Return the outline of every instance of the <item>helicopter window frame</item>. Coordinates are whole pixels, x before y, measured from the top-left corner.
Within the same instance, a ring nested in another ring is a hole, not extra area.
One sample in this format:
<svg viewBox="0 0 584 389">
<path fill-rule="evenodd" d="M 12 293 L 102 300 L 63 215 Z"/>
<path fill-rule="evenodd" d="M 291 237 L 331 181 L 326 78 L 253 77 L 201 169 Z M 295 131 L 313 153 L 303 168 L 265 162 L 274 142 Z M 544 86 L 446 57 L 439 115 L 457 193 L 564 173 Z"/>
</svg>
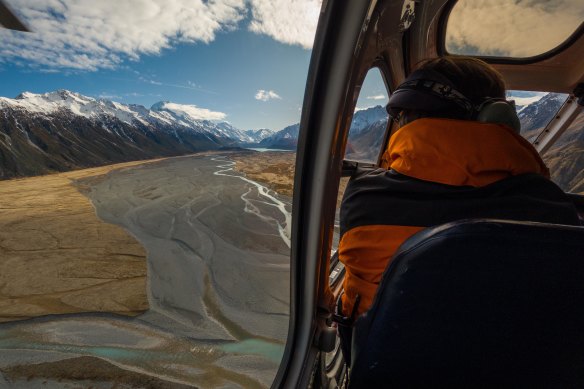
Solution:
<svg viewBox="0 0 584 389">
<path fill-rule="evenodd" d="M 440 57 L 445 56 L 471 56 L 493 64 L 508 64 L 523 65 L 532 64 L 549 59 L 565 51 L 579 40 L 584 34 L 584 22 L 565 40 L 559 45 L 547 51 L 534 56 L 524 57 L 509 57 L 499 56 L 477 55 L 458 53 L 450 53 L 446 48 L 446 33 L 449 19 L 452 11 L 458 2 L 458 0 L 450 0 L 445 4 L 444 9 L 439 17 L 438 26 L 436 46 L 437 55 Z"/>
<path fill-rule="evenodd" d="M 375 166 L 379 167 L 393 129 L 393 122 L 388 118 L 385 130 L 383 135 L 379 152 L 375 162 L 366 162 L 343 157 L 343 166 L 346 167 L 352 171 L 358 166 Z M 370 71 L 375 68 L 379 71 L 384 86 L 389 98 L 392 93 L 389 81 L 390 79 L 390 73 L 388 65 L 382 58 L 378 57 L 368 66 L 366 71 L 363 72 L 359 85 L 362 85 Z M 350 129 L 350 125 L 353 118 L 360 94 L 361 93 L 357 93 L 352 104 L 352 112 L 348 122 L 349 128 L 346 133 L 346 137 L 344 147 L 343 156 L 346 156 L 346 150 Z M 347 176 L 348 172 L 344 172 L 341 176 Z"/>
</svg>

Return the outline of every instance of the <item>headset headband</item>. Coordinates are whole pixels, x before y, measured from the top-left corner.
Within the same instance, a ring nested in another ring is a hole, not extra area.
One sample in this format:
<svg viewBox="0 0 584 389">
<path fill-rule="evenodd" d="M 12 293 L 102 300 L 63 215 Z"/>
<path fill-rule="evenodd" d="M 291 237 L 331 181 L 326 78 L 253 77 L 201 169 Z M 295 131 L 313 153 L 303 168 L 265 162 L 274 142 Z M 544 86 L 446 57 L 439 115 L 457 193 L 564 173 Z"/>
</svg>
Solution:
<svg viewBox="0 0 584 389">
<path fill-rule="evenodd" d="M 395 92 L 406 90 L 415 90 L 434 95 L 442 100 L 450 102 L 456 105 L 465 111 L 469 112 L 473 110 L 474 106 L 471 101 L 458 91 L 449 85 L 446 85 L 436 81 L 427 79 L 420 79 L 416 80 L 406 81 L 401 84 Z"/>
<path fill-rule="evenodd" d="M 504 98 L 497 98 L 485 97 L 479 104 L 475 104 L 462 93 L 457 90 L 452 82 L 438 72 L 431 70 L 417 70 L 412 73 L 390 96 L 386 109 L 392 118 L 397 117 L 401 111 L 406 110 L 430 112 L 448 112 L 456 109 L 466 114 L 466 119 L 511 125 L 518 132 L 520 128 L 519 119 L 517 118 L 514 101 L 509 101 Z"/>
</svg>

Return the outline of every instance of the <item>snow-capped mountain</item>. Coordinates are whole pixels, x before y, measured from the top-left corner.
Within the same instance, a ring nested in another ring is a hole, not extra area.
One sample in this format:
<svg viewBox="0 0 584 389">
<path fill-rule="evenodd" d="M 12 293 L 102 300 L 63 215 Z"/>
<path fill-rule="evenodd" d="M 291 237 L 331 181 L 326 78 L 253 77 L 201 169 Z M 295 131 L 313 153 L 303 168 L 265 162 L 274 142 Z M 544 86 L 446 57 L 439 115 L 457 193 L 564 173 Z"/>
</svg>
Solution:
<svg viewBox="0 0 584 389">
<path fill-rule="evenodd" d="M 73 114 L 90 119 L 96 119 L 108 117 L 113 117 L 125 123 L 132 125 L 138 122 L 144 125 L 152 125 L 156 127 L 169 127 L 189 129 L 195 132 L 212 134 L 220 138 L 224 138 L 237 142 L 253 142 L 253 138 L 226 122 L 208 120 L 204 118 L 214 114 L 207 110 L 199 108 L 193 105 L 185 105 L 169 102 L 160 102 L 153 105 L 150 109 L 134 104 L 125 104 L 103 99 L 97 99 L 66 90 L 58 90 L 58 91 L 41 94 L 36 94 L 25 92 L 14 99 L 0 97 L 0 108 L 7 107 L 23 109 L 31 113 L 50 114 L 63 110 L 69 111 Z"/>
<path fill-rule="evenodd" d="M 59 90 L 43 94 L 23 93 L 14 99 L 0 97 L 0 179 L 49 173 L 112 163 L 166 156 L 182 155 L 204 150 L 209 150 L 235 146 L 253 139 L 228 123 L 197 119 L 195 115 L 197 107 L 170 103 L 158 103 L 151 109 L 138 105 L 120 103 L 102 99 L 97 99 L 66 90 Z"/>
<path fill-rule="evenodd" d="M 274 131 L 273 131 L 269 129 L 260 129 L 256 130 L 249 130 L 245 131 L 245 134 L 252 138 L 255 143 L 259 143 L 260 142 L 264 139 L 270 136 L 274 135 Z"/>
<path fill-rule="evenodd" d="M 566 99 L 566 95 L 558 93 L 548 93 L 535 102 L 526 106 L 517 113 L 521 123 L 521 134 L 528 139 L 537 134 L 539 130 L 543 128 L 556 113 Z"/>
<path fill-rule="evenodd" d="M 175 125 L 180 125 L 186 127 L 190 127 L 199 131 L 203 131 L 211 133 L 219 137 L 227 138 L 244 143 L 254 142 L 253 138 L 242 131 L 234 127 L 227 122 L 214 122 L 203 118 L 208 116 L 208 110 L 199 108 L 192 105 L 184 105 L 166 101 L 164 102 L 159 102 L 153 105 L 150 110 L 150 116 L 156 115 L 158 119 L 164 118 L 163 120 L 169 121 Z"/>
<path fill-rule="evenodd" d="M 262 147 L 274 149 L 289 149 L 293 150 L 297 147 L 299 131 L 299 123 L 289 126 L 288 126 L 269 137 L 263 139 L 259 144 Z"/>
<path fill-rule="evenodd" d="M 354 113 L 349 132 L 345 155 L 347 159 L 373 162 L 377 160 L 386 129 L 389 116 L 385 108 L 378 104 L 377 106 L 366 109 L 359 110 Z"/>
<path fill-rule="evenodd" d="M 349 142 L 355 140 L 362 135 L 365 139 L 371 137 L 371 131 L 377 132 L 384 126 L 388 119 L 388 115 L 384 107 L 379 105 L 366 109 L 358 110 L 354 113 L 349 134 Z M 261 147 L 277 149 L 295 149 L 298 141 L 299 123 L 287 127 L 271 136 L 266 138 L 259 143 Z"/>
<path fill-rule="evenodd" d="M 104 115 L 112 116 L 122 121 L 130 124 L 135 120 L 142 120 L 140 113 L 125 105 L 107 100 L 99 100 L 66 90 L 58 90 L 58 91 L 42 94 L 34 94 L 29 92 L 25 92 L 21 94 L 14 99 L 0 97 L 0 108 L 9 108 L 25 110 L 30 113 L 48 114 L 52 114 L 62 110 L 67 110 L 76 115 L 88 118 Z"/>
<path fill-rule="evenodd" d="M 507 91 L 506 98 L 510 100 L 514 101 L 516 109 L 518 113 L 524 108 L 539 101 L 542 97 L 547 94 L 543 92 L 536 92 L 514 91 Z"/>
<path fill-rule="evenodd" d="M 350 134 L 349 136 L 358 134 L 373 124 L 381 120 L 387 121 L 388 114 L 385 108 L 380 105 L 376 105 L 378 106 L 358 110 L 354 113 L 350 129 Z"/>
</svg>

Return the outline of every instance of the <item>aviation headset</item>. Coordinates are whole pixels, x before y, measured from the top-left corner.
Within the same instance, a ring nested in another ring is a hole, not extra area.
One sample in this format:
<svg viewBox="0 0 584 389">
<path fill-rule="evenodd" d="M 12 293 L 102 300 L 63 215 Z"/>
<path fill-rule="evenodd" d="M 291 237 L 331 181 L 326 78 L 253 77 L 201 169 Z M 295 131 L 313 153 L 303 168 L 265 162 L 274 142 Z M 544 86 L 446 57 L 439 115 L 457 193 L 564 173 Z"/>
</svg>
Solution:
<svg viewBox="0 0 584 389">
<path fill-rule="evenodd" d="M 503 98 L 494 98 L 486 97 L 478 104 L 474 103 L 455 88 L 452 82 L 438 72 L 431 70 L 415 70 L 390 96 L 386 109 L 392 119 L 397 118 L 400 112 L 404 110 L 420 111 L 437 113 L 441 112 L 460 111 L 465 119 L 486 123 L 504 124 L 511 127 L 517 134 L 520 130 L 520 122 L 516 112 L 514 101 L 509 101 Z"/>
</svg>

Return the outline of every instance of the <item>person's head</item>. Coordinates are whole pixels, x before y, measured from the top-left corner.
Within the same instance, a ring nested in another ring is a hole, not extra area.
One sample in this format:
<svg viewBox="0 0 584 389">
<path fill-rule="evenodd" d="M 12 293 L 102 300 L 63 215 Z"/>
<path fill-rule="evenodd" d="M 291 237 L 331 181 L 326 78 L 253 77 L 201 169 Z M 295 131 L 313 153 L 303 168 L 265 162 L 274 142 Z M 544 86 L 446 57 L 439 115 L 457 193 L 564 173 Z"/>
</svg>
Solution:
<svg viewBox="0 0 584 389">
<path fill-rule="evenodd" d="M 475 109 L 489 99 L 505 100 L 505 86 L 503 78 L 495 69 L 485 62 L 476 58 L 459 56 L 446 56 L 424 61 L 418 65 L 416 69 L 394 92 L 390 97 L 388 104 L 388 112 L 395 118 L 399 116 L 401 126 L 419 118 L 430 117 L 474 120 Z"/>
</svg>

